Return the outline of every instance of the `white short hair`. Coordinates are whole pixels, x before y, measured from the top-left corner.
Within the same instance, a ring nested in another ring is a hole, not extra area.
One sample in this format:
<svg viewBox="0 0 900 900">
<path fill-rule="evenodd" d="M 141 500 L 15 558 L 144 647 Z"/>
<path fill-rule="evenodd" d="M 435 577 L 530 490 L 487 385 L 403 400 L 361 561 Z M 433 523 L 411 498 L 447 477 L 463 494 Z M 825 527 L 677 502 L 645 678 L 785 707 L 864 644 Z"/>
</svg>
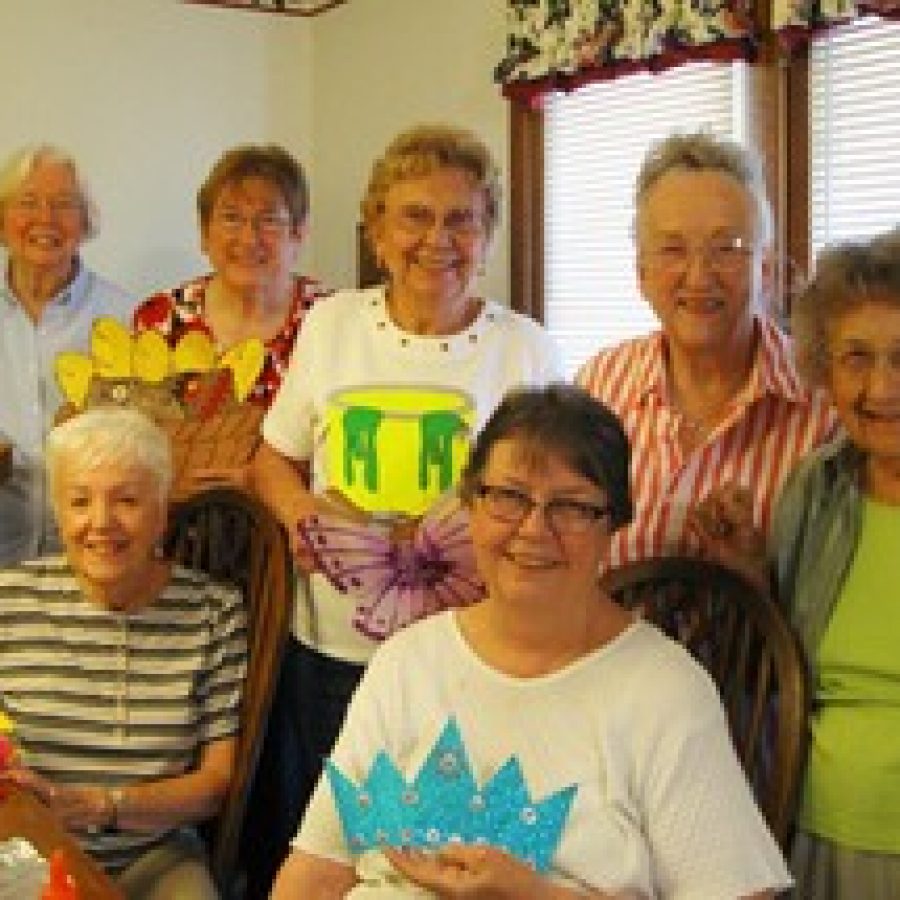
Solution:
<svg viewBox="0 0 900 900">
<path fill-rule="evenodd" d="M 761 161 L 756 153 L 734 141 L 716 136 L 706 130 L 689 133 L 675 132 L 651 147 L 644 159 L 637 177 L 635 189 L 635 237 L 639 236 L 643 206 L 652 187 L 668 172 L 676 170 L 721 172 L 734 180 L 747 192 L 755 207 L 756 239 L 763 246 L 769 246 L 773 237 L 772 209 L 767 195 Z"/>
<path fill-rule="evenodd" d="M 45 163 L 65 165 L 71 170 L 81 204 L 85 240 L 94 237 L 99 231 L 99 211 L 88 183 L 75 158 L 63 149 L 51 144 L 38 144 L 21 148 L 8 157 L 0 168 L 0 210 L 2 210 L 11 197 L 40 164 Z"/>
<path fill-rule="evenodd" d="M 160 500 L 164 501 L 168 496 L 173 476 L 170 442 L 165 432 L 144 414 L 134 409 L 109 406 L 94 408 L 76 415 L 53 428 L 47 436 L 45 448 L 45 464 L 51 497 L 54 493 L 60 462 L 62 458 L 87 471 L 111 465 L 135 466 L 150 472 L 157 486 Z"/>
</svg>

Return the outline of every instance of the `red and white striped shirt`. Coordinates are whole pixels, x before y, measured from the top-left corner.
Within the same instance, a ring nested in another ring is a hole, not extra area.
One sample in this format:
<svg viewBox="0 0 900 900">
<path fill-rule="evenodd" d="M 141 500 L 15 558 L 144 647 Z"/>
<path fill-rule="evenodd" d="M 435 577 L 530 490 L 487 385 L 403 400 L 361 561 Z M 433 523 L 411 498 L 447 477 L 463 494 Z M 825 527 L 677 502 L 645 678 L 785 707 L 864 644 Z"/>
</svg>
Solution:
<svg viewBox="0 0 900 900">
<path fill-rule="evenodd" d="M 678 437 L 683 418 L 671 403 L 666 367 L 665 335 L 660 331 L 601 352 L 580 369 L 576 381 L 619 416 L 631 445 L 631 489 L 634 506 L 634 521 L 614 535 L 605 569 L 610 569 L 645 558 L 696 553 L 696 539 L 685 530 L 685 513 L 713 490 L 733 483 L 745 486 L 752 495 L 754 524 L 767 533 L 776 497 L 787 474 L 800 458 L 835 434 L 836 419 L 827 394 L 821 389 L 810 390 L 803 385 L 792 361 L 790 341 L 771 321 L 761 318 L 757 320 L 757 349 L 750 378 L 733 402 L 729 413 L 701 445 L 685 455 Z"/>
</svg>

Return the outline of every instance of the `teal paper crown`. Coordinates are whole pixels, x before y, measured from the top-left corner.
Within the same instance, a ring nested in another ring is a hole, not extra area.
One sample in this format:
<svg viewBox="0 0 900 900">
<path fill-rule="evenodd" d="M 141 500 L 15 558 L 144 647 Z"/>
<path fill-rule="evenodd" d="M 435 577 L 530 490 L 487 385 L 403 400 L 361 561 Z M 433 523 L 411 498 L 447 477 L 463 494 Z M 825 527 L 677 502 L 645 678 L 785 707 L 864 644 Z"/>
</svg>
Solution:
<svg viewBox="0 0 900 900">
<path fill-rule="evenodd" d="M 329 760 L 325 767 L 349 848 L 354 855 L 383 846 L 394 846 L 436 849 L 453 842 L 489 844 L 501 848 L 542 872 L 549 869 L 578 786 L 572 785 L 558 791 L 537 803 L 532 801 L 518 759 L 512 755 L 481 789 L 477 786 L 456 720 L 451 717 L 412 783 L 408 784 L 386 752 L 379 751 L 364 782 L 358 787 Z"/>
</svg>

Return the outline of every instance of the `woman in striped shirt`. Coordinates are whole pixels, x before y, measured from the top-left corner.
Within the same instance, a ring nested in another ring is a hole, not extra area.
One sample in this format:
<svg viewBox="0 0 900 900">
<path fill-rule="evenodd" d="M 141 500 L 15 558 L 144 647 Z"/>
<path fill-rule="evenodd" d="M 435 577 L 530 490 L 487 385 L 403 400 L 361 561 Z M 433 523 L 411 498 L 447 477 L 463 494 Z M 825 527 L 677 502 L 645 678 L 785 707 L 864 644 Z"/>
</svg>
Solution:
<svg viewBox="0 0 900 900">
<path fill-rule="evenodd" d="M 705 133 L 672 135 L 650 151 L 637 178 L 635 231 L 638 279 L 642 292 L 660 320 L 661 330 L 596 354 L 580 371 L 577 381 L 620 416 L 632 447 L 631 473 L 635 507 L 634 523 L 615 534 L 605 565 L 609 568 L 655 556 L 710 552 L 707 526 L 747 515 L 757 527 L 767 528 L 779 487 L 795 462 L 833 433 L 834 415 L 824 391 L 805 388 L 793 366 L 788 339 L 762 308 L 762 299 L 772 282 L 771 215 L 758 162 L 743 148 Z M 727 515 L 697 516 L 698 507 L 721 511 Z"/>
<path fill-rule="evenodd" d="M 191 826 L 216 814 L 231 778 L 246 657 L 246 618 L 240 592 L 210 583 L 206 576 L 170 566 L 156 551 L 166 525 L 167 497 L 172 474 L 168 437 L 135 410 L 95 408 L 71 419 L 51 431 L 46 448 L 47 471 L 66 555 L 41 558 L 0 573 L 0 712 L 12 720 L 21 752 L 0 776 L 35 792 L 119 882 L 130 900 L 174 897 L 201 900 L 218 896 L 206 867 L 201 846 Z"/>
</svg>

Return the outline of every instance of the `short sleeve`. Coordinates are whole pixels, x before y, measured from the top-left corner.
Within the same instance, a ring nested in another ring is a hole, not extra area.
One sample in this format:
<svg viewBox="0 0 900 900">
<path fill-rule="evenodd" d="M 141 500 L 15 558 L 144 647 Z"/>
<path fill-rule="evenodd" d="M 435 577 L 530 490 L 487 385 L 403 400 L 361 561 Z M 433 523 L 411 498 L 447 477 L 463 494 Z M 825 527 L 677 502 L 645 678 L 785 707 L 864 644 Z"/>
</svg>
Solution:
<svg viewBox="0 0 900 900">
<path fill-rule="evenodd" d="M 393 753 L 398 737 L 404 730 L 400 705 L 395 700 L 401 693 L 399 683 L 402 661 L 398 661 L 394 645 L 401 643 L 395 638 L 378 648 L 350 703 L 342 728 L 331 755 L 332 760 L 342 772 L 357 783 L 364 779 L 378 752 L 385 749 Z M 304 816 L 293 846 L 308 853 L 349 865 L 356 864 L 348 848 L 327 776 L 322 774 Z"/>
<path fill-rule="evenodd" d="M 266 443 L 287 458 L 297 461 L 308 460 L 313 454 L 316 413 L 313 393 L 317 353 L 316 347 L 323 337 L 320 332 L 318 313 L 329 303 L 315 305 L 309 312 L 297 337 L 283 381 L 262 423 L 262 435 Z"/>
<path fill-rule="evenodd" d="M 237 590 L 209 583 L 204 588 L 208 593 L 207 601 L 210 611 L 210 630 L 206 668 L 199 683 L 200 725 L 201 744 L 237 734 L 247 665 L 247 628 L 245 607 L 241 593 Z"/>
<path fill-rule="evenodd" d="M 674 900 L 707 900 L 712 897 L 738 897 L 765 890 L 781 890 L 790 886 L 791 880 L 781 854 L 757 806 L 735 752 L 718 696 L 712 684 L 698 681 L 690 697 L 693 712 L 676 720 L 659 746 L 647 790 L 645 811 L 647 834 L 659 895 Z M 677 702 L 669 711 L 670 716 L 680 715 Z"/>
</svg>

